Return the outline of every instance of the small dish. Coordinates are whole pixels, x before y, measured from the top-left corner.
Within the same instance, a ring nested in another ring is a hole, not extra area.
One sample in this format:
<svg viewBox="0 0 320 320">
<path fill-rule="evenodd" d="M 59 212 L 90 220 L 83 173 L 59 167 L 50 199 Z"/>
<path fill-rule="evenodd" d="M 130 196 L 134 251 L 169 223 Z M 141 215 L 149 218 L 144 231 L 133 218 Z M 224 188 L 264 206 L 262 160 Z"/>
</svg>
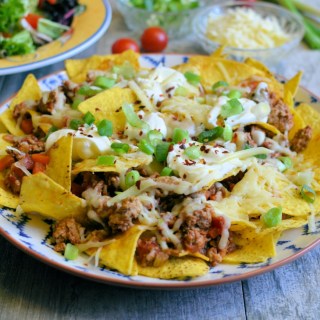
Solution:
<svg viewBox="0 0 320 320">
<path fill-rule="evenodd" d="M 225 45 L 224 52 L 230 55 L 230 57 L 236 60 L 241 61 L 249 57 L 259 60 L 270 66 L 275 65 L 283 59 L 283 57 L 296 47 L 298 46 L 304 34 L 304 26 L 298 17 L 287 10 L 280 7 L 280 6 L 267 3 L 256 2 L 248 4 L 248 2 L 242 1 L 229 1 L 224 3 L 212 6 L 200 11 L 195 18 L 193 25 L 194 33 L 199 43 L 206 52 L 210 53 L 216 50 L 221 44 L 213 41 L 207 37 L 207 28 L 208 20 L 211 15 L 221 16 L 227 13 L 231 9 L 247 7 L 251 9 L 263 17 L 274 17 L 278 22 L 280 26 L 289 37 L 287 41 L 282 45 L 271 48 L 255 49 L 244 49 Z"/>
<path fill-rule="evenodd" d="M 35 53 L 22 56 L 14 56 L 0 59 L 0 76 L 5 75 L 23 72 L 39 68 L 53 64 L 71 57 L 83 51 L 95 43 L 106 31 L 110 25 L 112 14 L 112 10 L 108 0 L 98 0 L 94 1 L 82 0 L 79 2 L 87 9 L 78 16 L 76 16 L 72 24 L 73 33 L 66 37 L 62 36 L 62 37 L 46 45 L 39 47 Z"/>
<path fill-rule="evenodd" d="M 203 8 L 208 4 L 209 0 L 199 0 L 200 5 L 199 8 L 178 11 L 176 12 L 166 12 L 148 11 L 144 9 L 137 8 L 129 4 L 129 0 L 120 0 L 116 1 L 118 9 L 124 17 L 126 24 L 129 29 L 134 31 L 138 33 L 142 33 L 145 28 L 152 26 L 159 26 L 166 30 L 169 38 L 178 38 L 183 36 L 191 32 L 192 21 L 199 9 Z"/>
</svg>

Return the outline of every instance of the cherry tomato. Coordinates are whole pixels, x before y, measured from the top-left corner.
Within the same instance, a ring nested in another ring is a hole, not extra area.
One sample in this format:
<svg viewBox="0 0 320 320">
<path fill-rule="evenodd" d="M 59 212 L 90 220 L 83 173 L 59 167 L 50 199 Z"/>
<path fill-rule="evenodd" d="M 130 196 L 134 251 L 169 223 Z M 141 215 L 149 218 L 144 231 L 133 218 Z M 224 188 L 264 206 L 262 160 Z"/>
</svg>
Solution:
<svg viewBox="0 0 320 320">
<path fill-rule="evenodd" d="M 42 16 L 36 14 L 30 13 L 25 16 L 25 20 L 31 25 L 33 29 L 37 29 L 39 19 L 43 18 L 42 17 Z"/>
<path fill-rule="evenodd" d="M 168 37 L 166 33 L 162 28 L 158 27 L 152 27 L 145 29 L 141 37 L 141 41 L 142 47 L 146 52 L 159 52 L 163 51 L 166 47 L 168 43 Z"/>
<path fill-rule="evenodd" d="M 112 53 L 114 54 L 121 53 L 127 50 L 132 50 L 136 52 L 139 52 L 139 47 L 137 43 L 133 39 L 127 38 L 121 38 L 114 42 L 114 43 L 112 46 Z"/>
</svg>

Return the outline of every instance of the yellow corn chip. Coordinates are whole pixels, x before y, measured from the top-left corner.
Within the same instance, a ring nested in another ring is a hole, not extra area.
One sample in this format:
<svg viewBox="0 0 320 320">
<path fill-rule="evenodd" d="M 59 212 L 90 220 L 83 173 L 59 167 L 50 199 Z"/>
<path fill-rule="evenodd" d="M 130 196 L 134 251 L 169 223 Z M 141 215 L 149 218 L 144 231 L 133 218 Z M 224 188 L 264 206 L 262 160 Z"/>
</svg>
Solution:
<svg viewBox="0 0 320 320">
<path fill-rule="evenodd" d="M 193 71 L 198 70 L 198 73 L 200 73 L 201 83 L 204 87 L 206 91 L 210 91 L 213 84 L 217 82 L 222 80 L 227 82 L 231 85 L 235 85 L 253 76 L 258 76 L 263 77 L 265 73 L 248 65 L 239 62 L 218 58 L 207 57 L 201 56 L 192 56 L 188 63 L 178 66 L 174 68 L 183 73 L 189 71 Z"/>
<path fill-rule="evenodd" d="M 0 116 L 1 121 L 6 128 L 9 132 L 10 133 L 16 136 L 19 136 L 24 135 L 24 132 L 21 130 L 16 121 L 13 117 L 12 110 L 8 109 L 4 111 Z"/>
<path fill-rule="evenodd" d="M 3 123 L 1 119 L 1 114 L 0 117 L 0 133 L 6 133 L 7 132 L 7 128 L 6 127 Z"/>
<path fill-rule="evenodd" d="M 72 162 L 72 158 L 73 136 L 68 135 L 61 138 L 49 149 L 48 154 L 50 158 L 50 161 L 46 168 L 46 174 L 52 179 L 67 190 L 70 191 L 71 189 L 71 176 Z"/>
<path fill-rule="evenodd" d="M 124 103 L 135 103 L 137 98 L 134 92 L 130 89 L 113 88 L 108 90 L 104 91 L 89 99 L 79 104 L 78 109 L 84 114 L 89 111 L 95 116 L 96 122 L 104 119 L 112 120 L 114 132 L 123 131 L 125 127 L 126 119 L 124 114 L 121 108 Z"/>
<path fill-rule="evenodd" d="M 88 159 L 78 163 L 75 165 L 72 171 L 72 174 L 75 175 L 81 172 L 86 172 L 84 171 L 91 172 L 124 172 L 130 168 L 133 168 L 150 164 L 152 161 L 152 157 L 140 152 L 133 153 L 127 154 L 121 157 L 116 157 L 116 162 L 114 166 L 110 166 L 98 165 L 96 159 Z"/>
<path fill-rule="evenodd" d="M 269 87 L 271 84 L 271 90 L 277 93 L 282 96 L 283 90 L 283 85 L 276 79 L 271 71 L 261 62 L 252 58 L 247 58 L 244 63 L 259 70 L 264 73 L 264 77 L 268 78 L 271 82 L 270 84 L 269 82 Z"/>
<path fill-rule="evenodd" d="M 294 98 L 296 94 L 299 87 L 300 82 L 302 77 L 302 72 L 298 72 L 294 77 L 287 81 L 284 85 L 284 90 L 291 93 L 291 94 Z"/>
<path fill-rule="evenodd" d="M 256 229 L 250 228 L 248 228 L 241 231 L 241 237 L 248 240 L 256 239 L 256 238 L 261 236 L 265 236 L 269 234 L 281 233 L 284 231 L 291 229 L 298 228 L 306 224 L 307 223 L 307 219 L 305 216 L 304 218 L 298 217 L 292 217 L 294 218 L 286 219 L 282 220 L 280 224 L 274 227 L 269 228 L 263 225 L 263 224 L 260 220 L 254 223 L 256 225 Z"/>
<path fill-rule="evenodd" d="M 14 107 L 18 104 L 29 100 L 34 100 L 36 101 L 41 99 L 42 95 L 42 93 L 39 85 L 36 78 L 31 74 L 29 74 L 26 78 L 21 88 L 17 94 L 13 99 L 10 104 L 10 105 L 9 109 L 13 111 Z"/>
<path fill-rule="evenodd" d="M 22 183 L 20 198 L 20 205 L 25 213 L 36 212 L 46 217 L 59 220 L 68 217 L 73 217 L 81 219 L 86 210 L 85 205 L 85 201 L 82 199 L 77 197 L 51 179 L 46 175 L 42 173 L 38 173 L 33 175 L 24 177 Z"/>
<path fill-rule="evenodd" d="M 4 137 L 8 134 L 4 133 L 0 133 L 0 157 L 7 154 L 5 151 L 6 149 L 6 147 L 11 146 L 11 143 L 5 140 Z"/>
<path fill-rule="evenodd" d="M 189 257 L 185 257 L 181 258 L 171 258 L 162 265 L 158 267 L 143 267 L 138 264 L 138 271 L 139 275 L 142 275 L 155 278 L 166 279 L 182 279 L 192 277 L 196 277 L 204 275 L 209 271 L 209 267 L 206 262 L 201 259 Z"/>
<path fill-rule="evenodd" d="M 121 65 L 127 62 L 131 64 L 134 68 L 138 68 L 139 64 L 139 55 L 132 50 L 128 50 L 120 54 L 113 55 L 99 56 L 96 55 L 86 59 L 76 60 L 66 60 L 65 64 L 67 72 L 69 79 L 75 82 L 80 83 L 85 81 L 88 71 L 93 70 L 97 70 L 106 71 L 111 69 L 115 65 Z"/>
<path fill-rule="evenodd" d="M 247 240 L 242 238 L 238 239 L 236 235 L 234 238 L 235 243 L 239 244 L 242 246 L 235 251 L 227 255 L 223 259 L 223 263 L 255 263 L 264 262 L 271 257 L 274 257 L 276 254 L 276 242 L 272 233 L 261 236 L 260 235 L 253 239 Z"/>
<path fill-rule="evenodd" d="M 111 269 L 114 269 L 126 275 L 135 275 L 137 272 L 137 266 L 135 263 L 135 253 L 137 245 L 138 240 L 143 232 L 144 232 L 148 229 L 143 226 L 135 225 L 128 230 L 124 233 L 116 237 L 115 236 L 115 241 L 103 247 L 101 251 L 99 256 L 101 264 L 106 266 Z M 95 249 L 89 249 L 87 253 L 92 254 L 97 250 Z"/>
<path fill-rule="evenodd" d="M 19 197 L 16 195 L 15 195 L 8 191 L 5 185 L 4 180 L 4 176 L 3 172 L 0 172 L 0 205 L 6 207 L 15 209 L 18 206 L 19 202 Z"/>
</svg>

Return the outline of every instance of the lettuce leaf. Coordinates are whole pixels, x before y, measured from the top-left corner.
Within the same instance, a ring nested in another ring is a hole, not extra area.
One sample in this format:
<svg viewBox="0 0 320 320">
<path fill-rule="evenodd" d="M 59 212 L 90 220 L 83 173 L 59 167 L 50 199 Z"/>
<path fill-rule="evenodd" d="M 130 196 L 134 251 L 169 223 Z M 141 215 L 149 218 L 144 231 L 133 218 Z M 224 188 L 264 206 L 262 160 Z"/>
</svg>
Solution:
<svg viewBox="0 0 320 320">
<path fill-rule="evenodd" d="M 22 55 L 34 52 L 35 48 L 31 34 L 27 31 L 25 30 L 16 34 L 11 38 L 0 38 L 0 57 L 12 56 L 15 55 Z"/>
<path fill-rule="evenodd" d="M 23 1 L 21 0 L 3 0 L 5 1 L 0 1 L 0 32 L 9 33 L 11 34 L 19 29 L 19 22 L 20 18 L 24 15 L 25 11 L 25 7 Z"/>
</svg>

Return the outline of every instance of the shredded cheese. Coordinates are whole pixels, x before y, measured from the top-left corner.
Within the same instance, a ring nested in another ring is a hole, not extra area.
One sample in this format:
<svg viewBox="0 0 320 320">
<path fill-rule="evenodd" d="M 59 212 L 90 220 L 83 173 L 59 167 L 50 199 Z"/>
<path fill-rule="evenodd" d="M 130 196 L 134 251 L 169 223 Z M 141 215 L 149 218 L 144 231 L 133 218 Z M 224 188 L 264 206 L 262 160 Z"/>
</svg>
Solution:
<svg viewBox="0 0 320 320">
<path fill-rule="evenodd" d="M 263 16 L 249 8 L 237 8 L 228 10 L 226 14 L 221 15 L 211 14 L 208 19 L 207 28 L 207 37 L 212 40 L 222 45 L 245 49 L 259 49 L 272 48 L 283 45 L 288 40 L 288 36 L 285 32 L 277 18 L 271 15 L 267 16 Z"/>
</svg>

